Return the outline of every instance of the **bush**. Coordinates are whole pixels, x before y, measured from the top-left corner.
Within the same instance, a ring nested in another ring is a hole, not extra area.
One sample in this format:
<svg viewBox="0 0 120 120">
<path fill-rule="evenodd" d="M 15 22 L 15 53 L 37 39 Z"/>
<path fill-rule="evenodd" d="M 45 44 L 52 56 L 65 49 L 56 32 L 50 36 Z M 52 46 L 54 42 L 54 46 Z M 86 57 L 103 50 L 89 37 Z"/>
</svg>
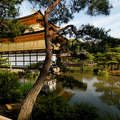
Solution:
<svg viewBox="0 0 120 120">
<path fill-rule="evenodd" d="M 18 71 L 18 76 L 21 78 L 25 78 L 26 76 L 26 72 L 22 71 Z"/>
<path fill-rule="evenodd" d="M 22 92 L 22 96 L 24 99 L 31 88 L 32 88 L 33 84 L 31 83 L 27 83 L 23 84 L 20 88 L 20 89 Z"/>
<path fill-rule="evenodd" d="M 60 66 L 60 70 L 64 73 L 67 73 L 68 70 L 67 69 L 59 59 L 57 59 L 57 64 L 59 68 Z"/>
<path fill-rule="evenodd" d="M 99 71 L 98 74 L 100 76 L 108 76 L 108 72 L 106 71 Z"/>
<path fill-rule="evenodd" d="M 75 112 L 78 113 L 77 118 L 80 118 L 80 120 L 95 120 L 99 118 L 98 108 L 97 108 L 91 104 L 87 103 L 82 103 L 84 102 L 80 103 L 76 103 L 74 104 Z"/>
<path fill-rule="evenodd" d="M 20 88 L 21 84 L 19 83 L 19 79 L 15 74 L 10 72 L 11 71 L 6 70 L 4 71 L 0 71 L 0 100 L 3 102 L 7 103 L 12 102 L 16 102 L 17 100 L 21 98 L 22 94 L 19 88 Z"/>
<path fill-rule="evenodd" d="M 97 108 L 87 103 L 76 103 L 75 105 L 71 105 L 66 101 L 65 100 L 62 96 L 48 95 L 40 95 L 36 103 L 35 102 L 35 106 L 33 112 L 33 119 L 36 120 L 42 119 L 43 120 L 47 120 L 45 119 L 51 120 L 49 119 L 56 120 L 95 120 L 99 118 L 99 115 L 97 111 Z"/>
<path fill-rule="evenodd" d="M 42 62 L 38 61 L 40 62 L 34 63 L 33 63 L 29 65 L 24 68 L 25 71 L 34 70 L 39 70 L 39 68 L 42 64 Z"/>
<path fill-rule="evenodd" d="M 34 74 L 32 73 L 26 73 L 26 78 L 33 78 Z"/>
<path fill-rule="evenodd" d="M 18 74 L 19 77 L 22 78 L 34 78 L 38 76 L 39 76 L 40 72 L 35 72 L 33 73 L 29 71 L 30 72 L 26 71 L 28 72 L 21 71 L 23 72 L 19 71 Z"/>
</svg>

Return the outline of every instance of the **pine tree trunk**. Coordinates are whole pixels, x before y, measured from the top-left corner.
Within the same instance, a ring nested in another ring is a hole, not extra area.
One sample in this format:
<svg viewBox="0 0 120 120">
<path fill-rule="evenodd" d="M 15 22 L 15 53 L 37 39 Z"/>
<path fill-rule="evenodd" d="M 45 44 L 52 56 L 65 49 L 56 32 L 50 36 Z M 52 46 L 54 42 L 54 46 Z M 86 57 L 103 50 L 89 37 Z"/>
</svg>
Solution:
<svg viewBox="0 0 120 120">
<path fill-rule="evenodd" d="M 115 69 L 114 68 L 114 65 L 112 63 L 111 65 L 111 70 Z"/>
<path fill-rule="evenodd" d="M 108 69 L 110 69 L 110 64 L 108 64 Z"/>
<path fill-rule="evenodd" d="M 18 120 L 32 120 L 32 117 L 31 117 L 34 104 L 38 95 L 42 88 L 44 84 L 44 82 L 45 80 L 50 67 L 51 59 L 52 52 L 51 45 L 51 37 L 49 35 L 49 26 L 48 19 L 48 15 L 46 15 L 44 22 L 45 20 L 45 36 L 46 52 L 46 58 L 42 69 L 40 75 L 37 80 L 33 87 L 32 88 L 28 93 L 28 94 L 25 99 L 24 98 L 23 105 L 21 107 L 20 113 L 18 117 Z"/>
<path fill-rule="evenodd" d="M 32 88 L 28 93 L 26 97 L 23 102 L 23 105 L 21 107 L 20 114 L 19 112 L 18 120 L 32 120 L 32 113 L 33 107 L 37 97 L 43 86 L 48 72 L 50 67 L 51 59 L 52 52 L 51 45 L 51 37 L 49 31 L 49 20 L 48 22 L 49 15 L 51 11 L 61 0 L 55 0 L 53 4 L 48 7 L 48 8 L 45 12 L 44 21 L 45 33 L 45 37 L 46 53 L 46 57 L 45 61 L 43 65 L 43 67 L 39 76 L 37 80 Z"/>
<path fill-rule="evenodd" d="M 104 63 L 103 68 L 104 71 L 106 68 Z"/>
<path fill-rule="evenodd" d="M 118 64 L 117 69 L 118 71 L 120 67 L 120 64 Z"/>
</svg>

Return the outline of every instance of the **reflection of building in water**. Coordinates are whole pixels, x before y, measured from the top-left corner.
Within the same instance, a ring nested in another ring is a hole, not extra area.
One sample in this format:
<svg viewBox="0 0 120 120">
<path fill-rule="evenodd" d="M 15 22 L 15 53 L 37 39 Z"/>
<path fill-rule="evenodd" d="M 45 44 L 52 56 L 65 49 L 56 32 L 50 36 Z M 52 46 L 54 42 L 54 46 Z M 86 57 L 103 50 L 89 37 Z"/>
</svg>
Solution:
<svg viewBox="0 0 120 120">
<path fill-rule="evenodd" d="M 74 94 L 74 92 L 69 92 L 64 89 L 56 96 L 61 96 L 65 97 L 65 98 L 68 102 L 72 97 Z"/>
<path fill-rule="evenodd" d="M 62 83 L 60 82 L 56 83 L 56 81 L 58 80 L 54 79 L 50 81 L 45 81 L 44 85 L 42 89 L 44 91 L 53 91 L 58 94 L 56 95 L 59 96 L 64 96 L 66 100 L 68 100 L 69 101 L 74 94 L 73 92 L 68 92 L 65 90 L 66 89 L 62 87 Z"/>
<path fill-rule="evenodd" d="M 54 79 L 50 81 L 45 81 L 44 85 L 42 89 L 44 91 L 49 91 L 50 90 L 51 91 L 56 90 L 56 79 Z"/>
</svg>

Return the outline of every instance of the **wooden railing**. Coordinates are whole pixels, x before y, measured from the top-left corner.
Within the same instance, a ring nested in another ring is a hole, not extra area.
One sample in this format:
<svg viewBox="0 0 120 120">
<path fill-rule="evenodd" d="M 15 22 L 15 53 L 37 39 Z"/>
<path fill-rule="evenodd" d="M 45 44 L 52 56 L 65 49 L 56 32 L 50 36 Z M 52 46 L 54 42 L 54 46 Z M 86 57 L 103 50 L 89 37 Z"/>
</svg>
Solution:
<svg viewBox="0 0 120 120">
<path fill-rule="evenodd" d="M 13 51 L 26 50 L 30 50 L 41 49 L 45 49 L 45 41 L 43 40 L 35 40 L 37 41 L 33 41 L 19 42 L 15 42 L 1 43 L 0 50 L 0 52 L 7 51 Z"/>
</svg>

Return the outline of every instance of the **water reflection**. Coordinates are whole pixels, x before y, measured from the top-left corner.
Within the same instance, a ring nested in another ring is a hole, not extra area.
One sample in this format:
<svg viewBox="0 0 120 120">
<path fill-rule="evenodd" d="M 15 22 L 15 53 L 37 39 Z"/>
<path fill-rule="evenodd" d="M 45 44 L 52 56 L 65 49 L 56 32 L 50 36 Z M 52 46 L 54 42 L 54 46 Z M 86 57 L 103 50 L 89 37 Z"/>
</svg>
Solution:
<svg viewBox="0 0 120 120">
<path fill-rule="evenodd" d="M 99 110 L 103 116 L 104 115 L 107 116 L 108 111 L 109 113 L 114 115 L 114 119 L 116 119 L 116 115 L 117 113 L 120 118 L 120 111 L 117 107 L 117 101 L 120 101 L 120 77 L 113 76 L 107 77 L 96 76 L 92 74 L 84 74 L 80 75 L 78 74 L 78 76 L 82 77 L 80 80 L 82 79 L 83 82 L 87 83 L 87 90 L 85 91 L 83 91 L 75 89 L 71 90 L 66 88 L 66 91 L 70 92 L 74 92 L 75 93 L 69 101 L 70 104 L 74 104 L 76 101 L 79 102 L 88 102 L 94 105 L 99 108 Z M 69 74 L 71 75 L 75 77 L 76 77 L 77 74 Z"/>
<path fill-rule="evenodd" d="M 42 89 L 44 91 L 52 91 L 56 90 L 56 79 L 52 79 L 54 80 L 47 81 L 46 80 Z"/>
<path fill-rule="evenodd" d="M 73 76 L 74 78 L 78 80 L 83 82 L 83 76 L 85 75 L 78 73 L 61 73 L 61 75 Z"/>
<path fill-rule="evenodd" d="M 48 85 L 50 90 L 55 91 L 58 95 L 62 95 L 68 100 L 71 105 L 75 103 L 76 102 L 88 102 L 94 105 L 100 109 L 98 110 L 102 113 L 100 114 L 107 116 L 107 112 L 110 112 L 110 114 L 114 114 L 114 115 L 118 114 L 120 118 L 120 110 L 116 107 L 117 105 L 117 101 L 119 101 L 120 103 L 120 77 L 116 76 L 112 76 L 106 77 L 96 76 L 92 74 L 73 73 L 68 73 L 66 74 L 62 74 L 65 75 L 72 76 L 81 81 L 85 83 L 87 83 L 87 89 L 85 90 L 79 89 L 75 87 L 72 89 L 65 87 L 63 87 L 61 82 L 57 82 L 59 81 L 53 79 L 53 78 L 49 76 L 46 78 L 48 78 L 46 82 L 45 81 L 45 85 Z M 35 82 L 35 80 L 30 80 L 29 82 Z M 29 81 L 28 80 L 24 80 L 24 82 L 28 82 Z M 115 116 L 114 119 L 116 119 Z"/>
<path fill-rule="evenodd" d="M 47 78 L 42 89 L 42 91 L 48 91 L 52 92 L 53 90 L 59 97 L 61 95 L 65 97 L 67 101 L 68 100 L 69 101 L 74 94 L 73 92 L 67 92 L 63 86 L 62 82 L 58 82 L 56 79 L 52 79 L 55 77 L 51 76 L 47 76 Z M 36 79 L 32 78 L 28 78 L 26 79 L 20 79 L 21 84 L 28 83 L 35 83 Z"/>
<path fill-rule="evenodd" d="M 119 77 L 115 77 L 112 76 L 108 77 L 104 77 L 106 78 L 102 77 L 97 77 L 98 81 L 99 82 L 96 82 L 92 85 L 97 88 L 95 90 L 96 92 L 100 92 L 102 93 L 100 97 L 99 95 L 99 99 L 103 102 L 109 105 L 116 105 L 118 100 L 119 102 L 120 100 L 120 79 Z"/>
</svg>

